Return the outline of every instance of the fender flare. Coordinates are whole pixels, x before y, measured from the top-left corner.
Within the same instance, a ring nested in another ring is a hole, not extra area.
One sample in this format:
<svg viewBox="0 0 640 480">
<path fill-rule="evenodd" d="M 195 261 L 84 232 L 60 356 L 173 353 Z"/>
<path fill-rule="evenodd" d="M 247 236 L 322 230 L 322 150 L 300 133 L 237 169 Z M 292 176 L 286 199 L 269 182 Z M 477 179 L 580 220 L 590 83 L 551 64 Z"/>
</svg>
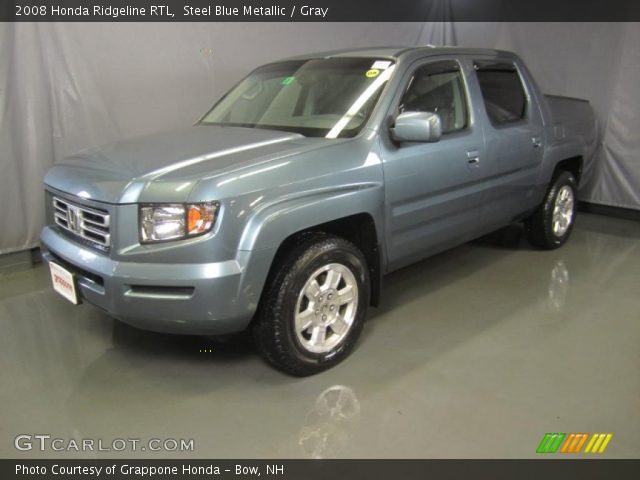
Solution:
<svg viewBox="0 0 640 480">
<path fill-rule="evenodd" d="M 320 189 L 288 197 L 283 197 L 256 210 L 242 232 L 238 247 L 239 251 L 251 251 L 269 249 L 277 250 L 284 240 L 294 234 L 314 227 L 318 225 L 361 213 L 369 213 L 376 224 L 376 230 L 380 236 L 384 201 L 383 187 L 381 183 L 361 183 Z M 371 206 L 376 204 L 377 208 L 372 211 Z"/>
</svg>

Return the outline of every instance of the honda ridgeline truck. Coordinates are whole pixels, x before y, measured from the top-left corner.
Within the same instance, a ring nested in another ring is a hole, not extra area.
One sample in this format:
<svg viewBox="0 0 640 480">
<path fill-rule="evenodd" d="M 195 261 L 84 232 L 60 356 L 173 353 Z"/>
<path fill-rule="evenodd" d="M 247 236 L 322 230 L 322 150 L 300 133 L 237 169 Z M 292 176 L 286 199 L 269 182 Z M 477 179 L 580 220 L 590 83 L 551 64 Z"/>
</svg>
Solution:
<svg viewBox="0 0 640 480">
<path fill-rule="evenodd" d="M 489 50 L 421 47 L 417 48 L 381 48 L 318 53 L 282 60 L 256 69 L 220 99 L 196 125 L 176 131 L 127 140 L 84 151 L 55 165 L 45 177 L 47 223 L 41 235 L 43 257 L 50 266 L 54 288 L 73 303 L 91 302 L 115 318 L 139 328 L 181 334 L 216 335 L 252 330 L 259 352 L 274 366 L 296 376 L 310 375 L 336 365 L 351 352 L 362 329 L 368 306 L 378 304 L 382 275 L 515 222 L 523 222 L 527 238 L 534 245 L 547 250 L 561 246 L 569 237 L 575 220 L 577 187 L 589 172 L 596 131 L 593 113 L 588 101 L 543 95 L 521 60 L 513 53 Z"/>
</svg>

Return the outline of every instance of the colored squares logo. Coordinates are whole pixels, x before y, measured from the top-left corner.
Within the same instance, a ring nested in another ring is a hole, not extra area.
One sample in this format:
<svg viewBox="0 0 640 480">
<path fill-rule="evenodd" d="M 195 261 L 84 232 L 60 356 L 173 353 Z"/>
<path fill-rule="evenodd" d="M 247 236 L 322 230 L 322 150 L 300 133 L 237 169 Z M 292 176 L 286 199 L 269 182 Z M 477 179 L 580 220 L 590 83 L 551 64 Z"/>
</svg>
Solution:
<svg viewBox="0 0 640 480">
<path fill-rule="evenodd" d="M 576 454 L 581 452 L 586 453 L 604 453 L 613 436 L 611 433 L 596 433 L 592 434 L 586 433 L 546 433 L 538 446 L 536 453 L 551 454 L 555 453 Z M 584 450 L 582 450 L 586 443 Z"/>
<path fill-rule="evenodd" d="M 570 433 L 567 437 L 560 450 L 560 453 L 579 453 L 581 450 L 589 435 L 588 433 Z"/>
<path fill-rule="evenodd" d="M 607 447 L 613 435 L 610 433 L 600 433 L 598 434 L 594 434 L 587 445 L 585 449 L 585 453 L 603 453 Z"/>
<path fill-rule="evenodd" d="M 539 445 L 535 453 L 556 453 L 566 435 L 565 433 L 546 433 Z"/>
</svg>

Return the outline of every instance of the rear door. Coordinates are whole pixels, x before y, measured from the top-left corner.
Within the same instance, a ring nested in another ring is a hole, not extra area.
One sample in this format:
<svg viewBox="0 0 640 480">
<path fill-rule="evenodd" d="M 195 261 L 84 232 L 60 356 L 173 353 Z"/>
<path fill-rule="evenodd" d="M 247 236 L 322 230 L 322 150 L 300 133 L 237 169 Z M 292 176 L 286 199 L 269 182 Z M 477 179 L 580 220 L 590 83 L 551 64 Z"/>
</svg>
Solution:
<svg viewBox="0 0 640 480">
<path fill-rule="evenodd" d="M 532 206 L 534 191 L 542 158 L 544 136 L 541 113 L 531 91 L 527 87 L 522 67 L 513 59 L 509 58 L 474 59 L 474 69 L 475 73 L 473 81 L 477 81 L 482 101 L 481 117 L 485 128 L 486 154 L 484 159 L 487 177 L 485 205 L 482 223 L 487 231 L 504 225 L 516 219 Z"/>
<path fill-rule="evenodd" d="M 445 56 L 418 61 L 407 72 L 392 104 L 388 119 L 391 126 L 397 114 L 408 111 L 426 111 L 439 114 L 444 133 L 439 141 L 432 143 L 405 142 L 400 144 L 392 140 L 387 128 L 380 134 L 385 179 L 387 251 L 390 269 L 397 268 L 470 239 L 478 230 L 483 201 L 481 160 L 484 155 L 484 142 L 482 128 L 476 122 L 477 113 L 469 101 L 468 76 L 473 74 L 470 64 L 453 57 Z"/>
</svg>

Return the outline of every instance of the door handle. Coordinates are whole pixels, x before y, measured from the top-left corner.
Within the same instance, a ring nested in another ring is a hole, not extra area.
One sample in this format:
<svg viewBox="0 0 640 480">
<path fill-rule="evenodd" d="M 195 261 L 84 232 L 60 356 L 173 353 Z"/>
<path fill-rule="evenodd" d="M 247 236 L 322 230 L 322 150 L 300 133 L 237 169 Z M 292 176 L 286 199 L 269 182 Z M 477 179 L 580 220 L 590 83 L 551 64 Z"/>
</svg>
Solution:
<svg viewBox="0 0 640 480">
<path fill-rule="evenodd" d="M 471 150 L 466 152 L 466 156 L 468 164 L 471 166 L 479 166 L 480 162 L 480 158 L 479 153 L 477 150 Z"/>
<path fill-rule="evenodd" d="M 542 141 L 541 137 L 537 136 L 531 138 L 532 142 L 533 148 L 538 148 L 542 147 Z"/>
</svg>

